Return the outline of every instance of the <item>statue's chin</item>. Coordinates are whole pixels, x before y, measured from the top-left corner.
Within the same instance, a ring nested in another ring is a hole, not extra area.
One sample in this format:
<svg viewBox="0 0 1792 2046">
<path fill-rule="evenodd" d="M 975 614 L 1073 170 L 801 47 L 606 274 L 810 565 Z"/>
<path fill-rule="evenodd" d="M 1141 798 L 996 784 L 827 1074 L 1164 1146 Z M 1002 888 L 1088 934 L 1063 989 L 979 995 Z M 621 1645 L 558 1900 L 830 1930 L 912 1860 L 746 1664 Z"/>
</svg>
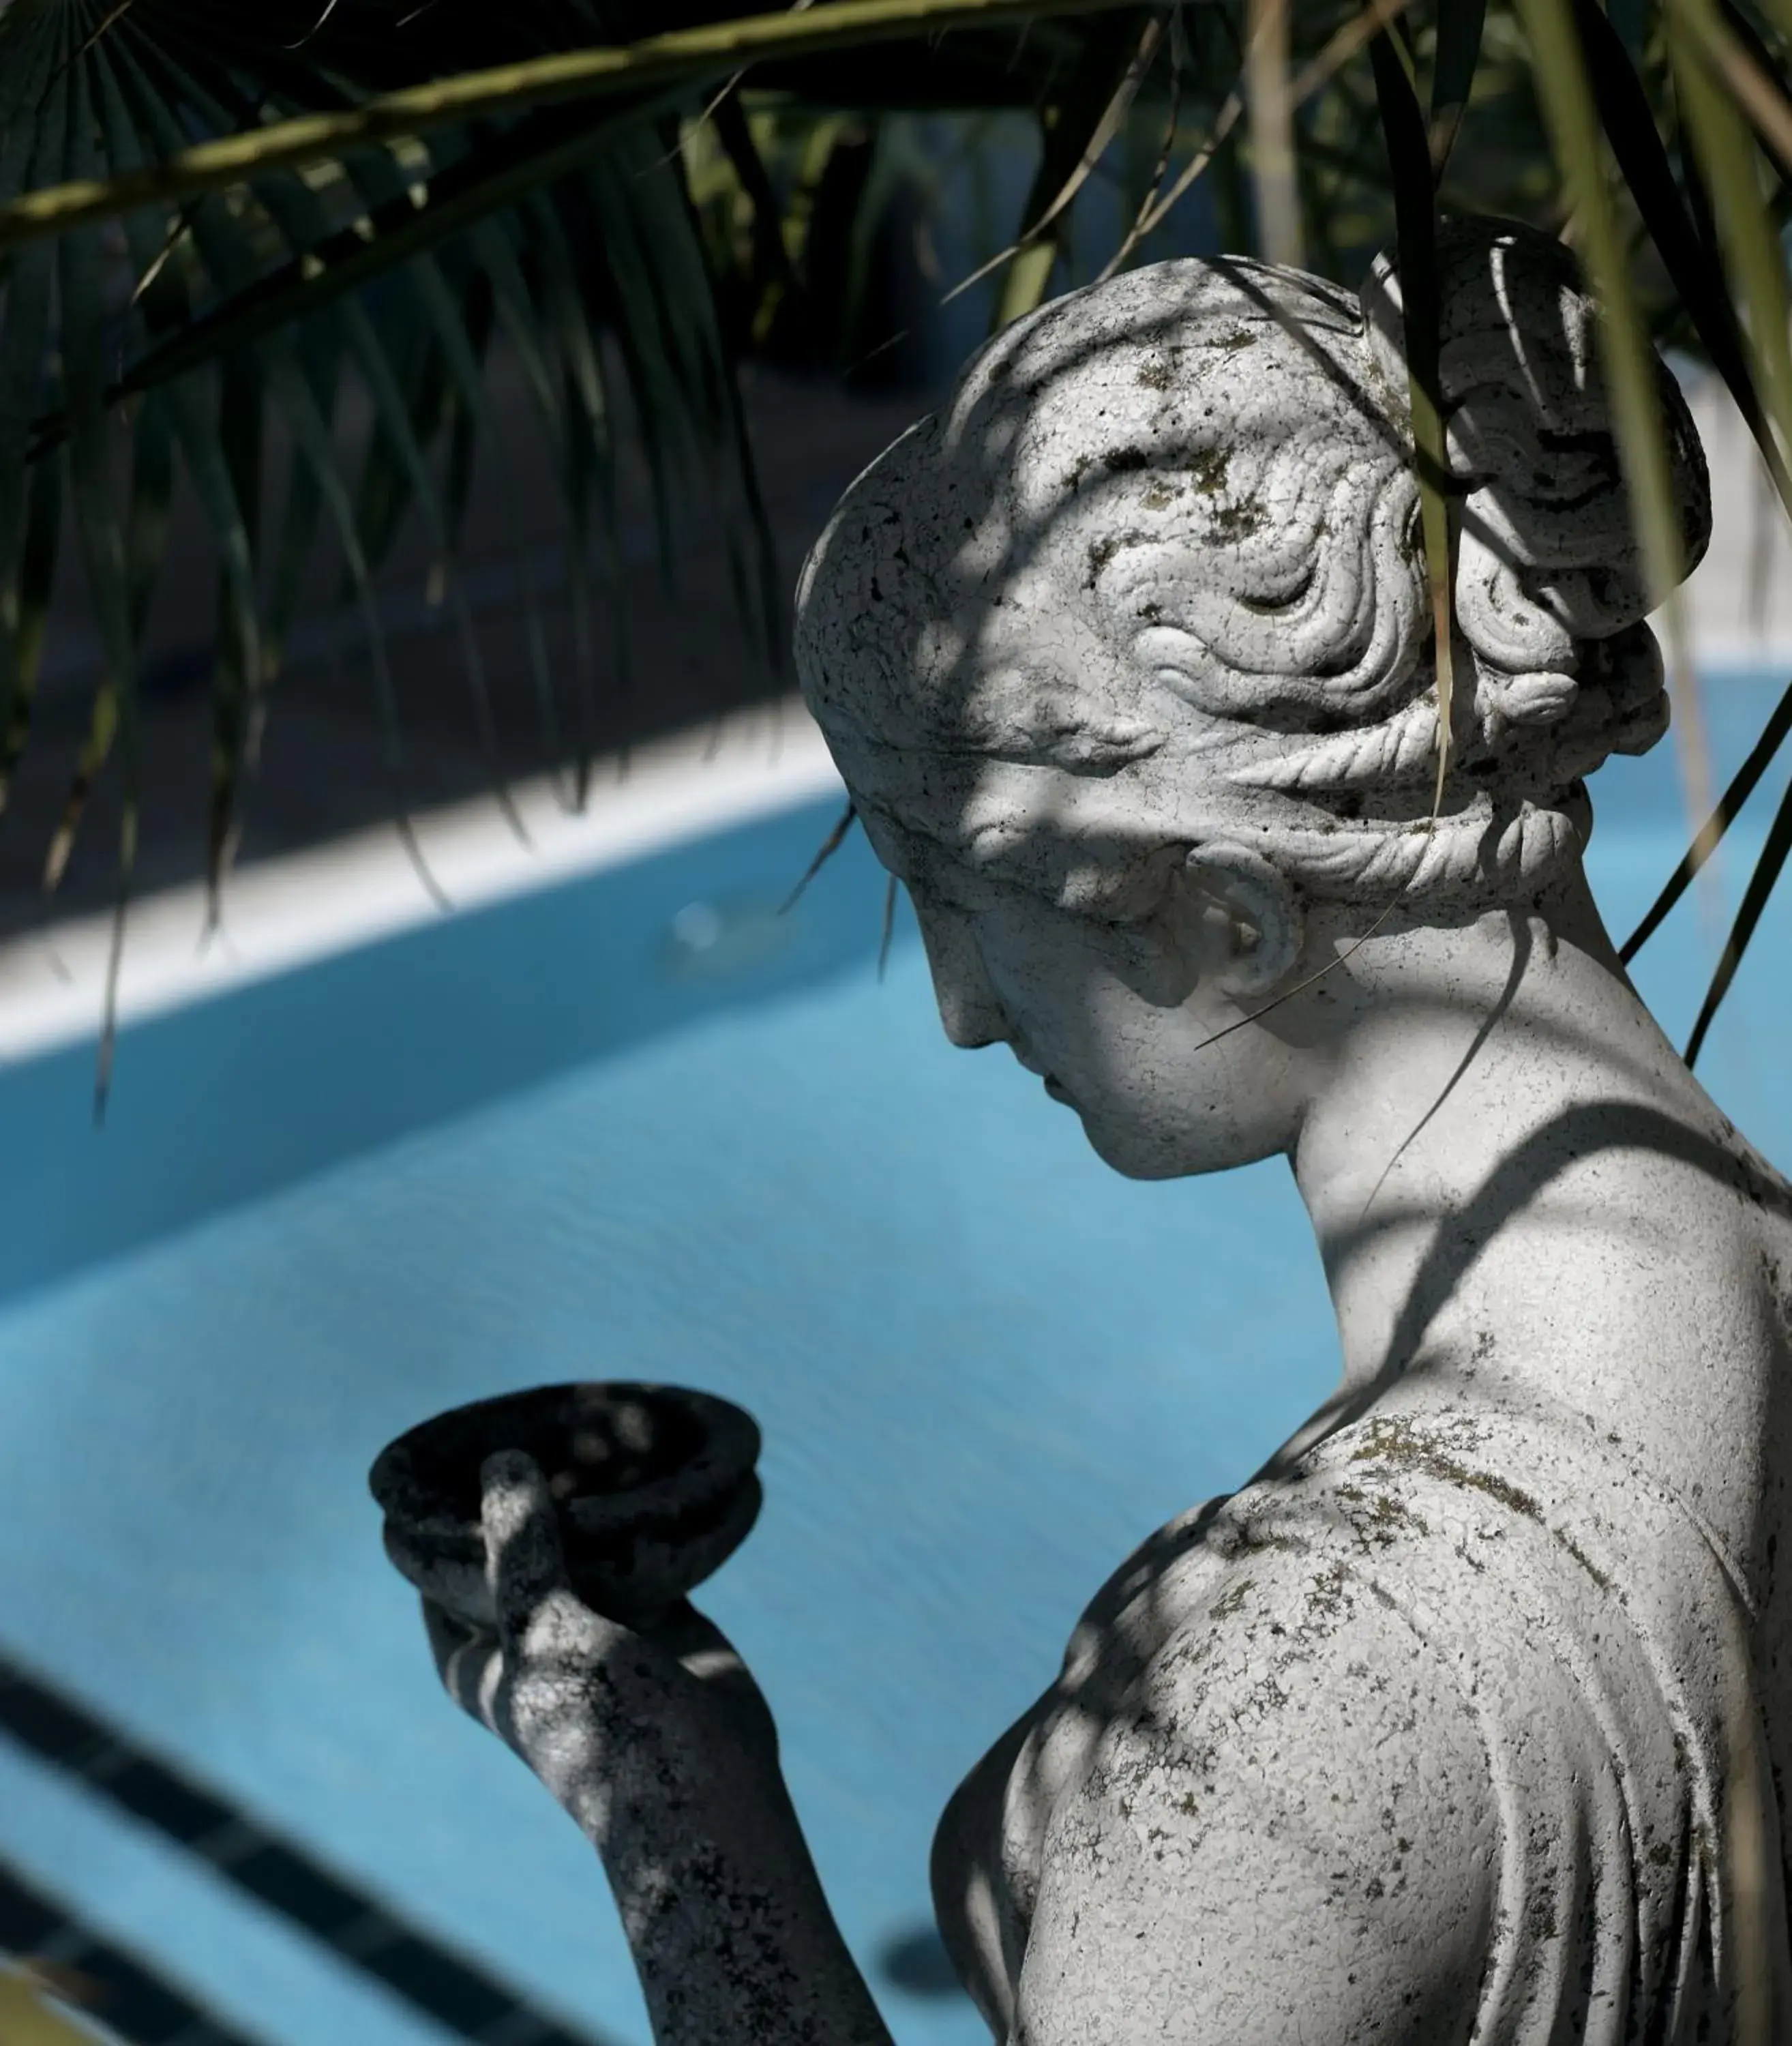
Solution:
<svg viewBox="0 0 1792 2046">
<path fill-rule="evenodd" d="M 1204 1148 L 1201 1136 L 1184 1126 L 1178 1128 L 1169 1118 L 1109 1118 L 1081 1108 L 1073 1102 L 1082 1121 L 1085 1137 L 1094 1152 L 1110 1169 L 1132 1180 L 1158 1182 L 1234 1170 L 1260 1162 L 1282 1148 L 1271 1139 L 1252 1143 L 1247 1133 L 1235 1133 L 1232 1145 L 1208 1140 L 1212 1148 Z"/>
<path fill-rule="evenodd" d="M 1085 1137 L 1095 1154 L 1111 1169 L 1127 1178 L 1143 1181 L 1157 1181 L 1181 1177 L 1202 1168 L 1172 1154 L 1160 1133 L 1123 1129 L 1116 1130 L 1095 1120 L 1079 1109 Z"/>
</svg>

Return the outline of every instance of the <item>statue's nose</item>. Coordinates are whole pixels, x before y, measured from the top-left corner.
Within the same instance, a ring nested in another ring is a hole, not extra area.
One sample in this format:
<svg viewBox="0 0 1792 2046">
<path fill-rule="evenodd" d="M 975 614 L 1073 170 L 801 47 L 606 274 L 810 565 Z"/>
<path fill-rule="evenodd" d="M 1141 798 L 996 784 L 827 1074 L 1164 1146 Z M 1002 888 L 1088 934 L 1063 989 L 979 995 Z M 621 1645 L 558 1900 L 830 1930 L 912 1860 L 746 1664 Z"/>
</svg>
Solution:
<svg viewBox="0 0 1792 2046">
<path fill-rule="evenodd" d="M 939 994 L 939 1009 L 945 1032 L 950 1043 L 961 1048 L 979 1048 L 1007 1041 L 1006 1021 L 999 1009 L 992 1011 L 981 1005 L 965 1002 L 956 994 Z"/>
<path fill-rule="evenodd" d="M 991 985 L 973 947 L 966 947 L 969 959 L 954 958 L 952 967 L 944 971 L 936 963 L 934 967 L 935 989 L 942 1026 L 950 1042 L 961 1048 L 977 1048 L 1011 1040 L 1012 1025 Z"/>
<path fill-rule="evenodd" d="M 977 1048 L 1010 1040 L 1011 1022 L 988 977 L 969 917 L 915 894 L 915 908 L 931 974 L 942 1028 L 950 1042 L 962 1048 Z"/>
</svg>

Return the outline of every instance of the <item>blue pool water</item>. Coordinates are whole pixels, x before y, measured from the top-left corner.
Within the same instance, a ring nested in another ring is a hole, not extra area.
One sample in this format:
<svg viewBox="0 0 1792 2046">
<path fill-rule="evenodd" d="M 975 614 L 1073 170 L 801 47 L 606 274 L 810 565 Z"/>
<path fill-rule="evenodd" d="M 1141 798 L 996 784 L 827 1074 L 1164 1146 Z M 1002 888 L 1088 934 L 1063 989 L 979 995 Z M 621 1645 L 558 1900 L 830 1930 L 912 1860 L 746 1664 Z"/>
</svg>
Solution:
<svg viewBox="0 0 1792 2046">
<path fill-rule="evenodd" d="M 926 1852 L 935 1814 L 965 1767 L 1050 1678 L 1077 1608 L 1124 1552 L 1170 1513 L 1238 1481 L 1329 1389 L 1335 1338 L 1316 1257 L 1284 1167 L 1155 1187 L 1111 1176 L 1007 1055 L 954 1053 L 938 1034 L 918 947 L 902 927 L 884 982 L 874 971 L 882 886 L 861 844 L 843 852 L 785 926 L 765 918 L 832 817 L 823 804 L 326 963 L 129 1033 L 107 1131 L 87 1127 L 91 1047 L 0 1073 L 7 1225 L 0 1252 L 0 1477 L 7 1566 L 0 1681 L 0 1875 L 147 1969 L 187 2010 L 264 2046 L 411 2046 L 467 2037 L 529 2046 L 528 2013 L 596 2046 L 642 2046 L 646 2026 L 603 1878 L 578 1837 L 517 1764 L 440 1698 L 406 1589 L 382 1558 L 364 1470 L 389 1436 L 447 1404 L 568 1376 L 665 1377 L 710 1387 L 751 1407 L 765 1430 L 761 1527 L 703 1599 L 746 1653 L 779 1714 L 792 1786 L 846 1936 L 871 1974 L 900 2046 L 966 2046 L 985 2036 L 965 2003 L 927 1984 Z M 1775 909 L 1704 1064 L 1713 1091 L 1774 1158 L 1792 1163 L 1792 1098 L 1782 1051 L 1792 910 Z M 1608 770 L 1591 866 L 1613 925 L 1627 929 L 1677 857 L 1684 827 L 1667 757 Z M 308 1870 L 515 2003 L 488 2025 L 444 2023 L 325 1921 L 293 1868 Z M 1690 903 L 1644 955 L 1643 988 L 1682 1037 L 1714 949 Z M 118 1805 L 119 1749 L 146 1781 L 176 1778 L 236 1816 L 237 1848 Z M 1715 679 L 1711 704 L 1720 755 L 1734 758 L 1772 697 L 1764 681 Z M 9 1697 L 85 1714 L 115 1743 L 110 1762 L 19 1728 Z M 280 1843 L 285 1886 L 241 1883 L 243 1838 Z M 1759 824 L 1726 865 L 1733 901 Z"/>
</svg>

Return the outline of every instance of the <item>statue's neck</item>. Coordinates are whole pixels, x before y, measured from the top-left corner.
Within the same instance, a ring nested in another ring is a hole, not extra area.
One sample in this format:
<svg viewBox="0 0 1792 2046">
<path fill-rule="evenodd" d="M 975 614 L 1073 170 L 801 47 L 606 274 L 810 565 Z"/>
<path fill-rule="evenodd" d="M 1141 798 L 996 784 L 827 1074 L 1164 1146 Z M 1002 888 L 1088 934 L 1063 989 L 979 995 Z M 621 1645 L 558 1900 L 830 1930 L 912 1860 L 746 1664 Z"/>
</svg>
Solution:
<svg viewBox="0 0 1792 2046">
<path fill-rule="evenodd" d="M 1782 1415 L 1792 1259 L 1792 1196 L 1751 1154 L 1687 1071 L 1624 978 L 1589 901 L 1570 902 L 1563 917 L 1489 921 L 1471 932 L 1420 931 L 1366 962 L 1355 1021 L 1302 1128 L 1293 1164 L 1320 1246 L 1341 1330 L 1345 1374 L 1325 1422 L 1379 1407 L 1543 1399 L 1590 1415 L 1702 1509 L 1740 1554 L 1755 1537 L 1766 1460 L 1792 1446 L 1792 1417 Z"/>
</svg>

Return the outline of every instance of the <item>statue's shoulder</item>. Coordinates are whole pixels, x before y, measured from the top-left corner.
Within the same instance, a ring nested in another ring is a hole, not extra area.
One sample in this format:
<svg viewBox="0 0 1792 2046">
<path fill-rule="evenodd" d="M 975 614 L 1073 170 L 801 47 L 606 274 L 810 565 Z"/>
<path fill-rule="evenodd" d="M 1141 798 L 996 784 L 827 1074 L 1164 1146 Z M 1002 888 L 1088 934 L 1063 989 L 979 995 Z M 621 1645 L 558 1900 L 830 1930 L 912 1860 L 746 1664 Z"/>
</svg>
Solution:
<svg viewBox="0 0 1792 2046">
<path fill-rule="evenodd" d="M 1498 1928 L 1500 1805 L 1482 1727 L 1455 1672 L 1417 1637 L 1393 1602 L 1310 1550 L 1270 1543 L 1230 1554 L 1204 1546 L 1199 1563 L 1158 1579 L 1154 1614 L 1131 1621 L 1156 1637 L 1126 1682 L 1085 1689 L 1082 1715 L 1066 1699 L 1035 1751 L 1040 1785 L 1054 1793 L 1039 1825 L 1037 1874 L 1018 1990 L 1017 2034 L 1040 2046 L 1077 2039 L 1170 2035 L 1246 2042 L 1439 2041 L 1459 2037 Z"/>
<path fill-rule="evenodd" d="M 1224 1981 L 1231 1987 L 1189 2036 L 1247 2040 L 1232 1995 L 1243 1978 L 1222 1958 L 1246 1940 L 1266 1970 L 1287 1913 L 1331 1912 L 1341 1974 L 1355 1971 L 1379 1921 L 1407 1927 L 1428 1982 L 1438 1943 L 1485 1940 L 1486 1832 L 1496 1807 L 1480 1733 L 1443 1660 L 1420 1655 L 1397 1616 L 1311 1540 L 1266 1511 L 1288 1488 L 1254 1486 L 1190 1509 L 1154 1532 L 1112 1575 L 1081 1614 L 1055 1684 L 985 1758 L 951 1801 L 935 1840 L 933 1877 L 940 1928 L 967 1986 L 1000 2036 L 1014 2020 L 1022 1982 L 1035 1985 L 1028 2040 L 1108 2036 L 1104 1971 L 1139 1964 L 1212 1971 L 1175 1990 L 1184 2002 Z M 1113 1948 L 1096 1971 L 1058 1984 L 1055 2015 L 1038 2002 L 1054 1970 L 1097 1949 L 1085 1938 L 1098 1924 Z M 1436 1866 L 1438 1817 L 1447 1808 L 1454 1890 Z M 1312 1954 L 1304 1950 L 1291 1992 L 1309 1990 Z"/>
<path fill-rule="evenodd" d="M 1687 1886 L 1715 1882 L 1722 1923 L 1744 1909 L 1711 1843 L 1725 1825 L 1703 1791 L 1760 1731 L 1761 1703 L 1747 1684 L 1748 1614 L 1723 1559 L 1684 1504 L 1633 1465 L 1616 1442 L 1567 1415 L 1474 1411 L 1376 1415 L 1157 1539 L 1110 1588 L 1009 1778 L 1010 1843 L 1026 1832 L 1031 1871 L 1016 2029 L 1031 2044 L 1165 2032 L 1234 2042 L 1431 2041 L 1563 2037 L 1603 1996 L 1676 2036 L 1726 2005 L 1728 1959 L 1714 1951 L 1681 1967 Z M 1774 1965 L 1792 1983 L 1775 1851 L 1768 1851 Z"/>
</svg>

